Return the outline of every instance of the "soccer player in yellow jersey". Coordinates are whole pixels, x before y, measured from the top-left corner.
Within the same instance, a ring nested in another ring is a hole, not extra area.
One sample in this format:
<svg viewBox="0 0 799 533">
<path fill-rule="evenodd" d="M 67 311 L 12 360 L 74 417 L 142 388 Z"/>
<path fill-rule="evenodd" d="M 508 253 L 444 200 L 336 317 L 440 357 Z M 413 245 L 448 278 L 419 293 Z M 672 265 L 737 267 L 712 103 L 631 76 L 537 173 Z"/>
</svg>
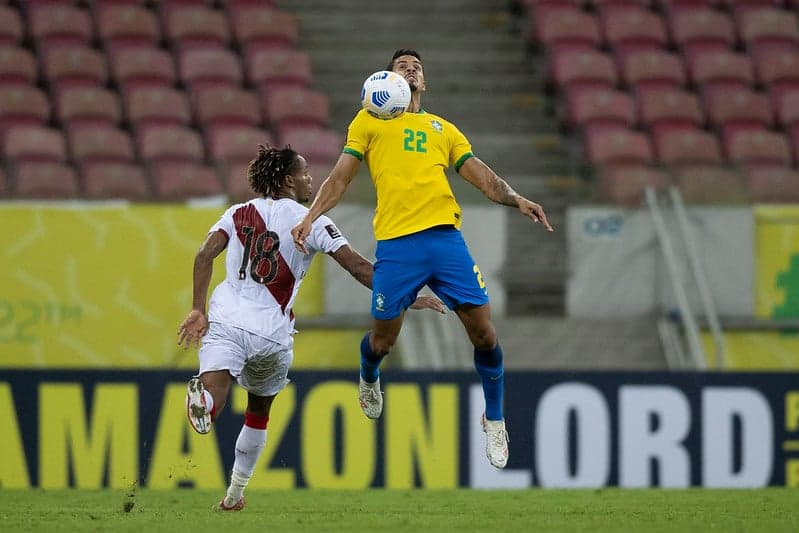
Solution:
<svg viewBox="0 0 799 533">
<path fill-rule="evenodd" d="M 304 218 L 291 230 L 295 245 L 303 252 L 314 221 L 339 202 L 362 161 L 366 161 L 376 190 L 377 204 L 373 225 L 377 243 L 372 292 L 372 329 L 362 339 L 359 399 L 366 417 L 377 418 L 382 414 L 383 401 L 379 378 L 379 365 L 395 343 L 401 328 L 405 310 L 412 304 L 419 290 L 426 285 L 455 312 L 464 325 L 474 349 L 474 362 L 482 383 L 486 407 L 482 422 L 486 437 L 486 452 L 491 465 L 504 469 L 508 458 L 508 440 L 503 413 L 504 380 L 502 351 L 491 320 L 486 285 L 460 233 L 461 210 L 449 186 L 445 171 L 450 166 L 491 200 L 500 204 L 518 208 L 523 215 L 553 231 L 541 206 L 518 194 L 490 168 L 473 154 L 468 140 L 453 124 L 423 110 L 420 98 L 426 87 L 421 57 L 415 50 L 401 49 L 396 51 L 386 69 L 401 74 L 411 87 L 412 97 L 408 110 L 398 118 L 383 121 L 361 110 L 350 124 L 343 152 Z"/>
</svg>

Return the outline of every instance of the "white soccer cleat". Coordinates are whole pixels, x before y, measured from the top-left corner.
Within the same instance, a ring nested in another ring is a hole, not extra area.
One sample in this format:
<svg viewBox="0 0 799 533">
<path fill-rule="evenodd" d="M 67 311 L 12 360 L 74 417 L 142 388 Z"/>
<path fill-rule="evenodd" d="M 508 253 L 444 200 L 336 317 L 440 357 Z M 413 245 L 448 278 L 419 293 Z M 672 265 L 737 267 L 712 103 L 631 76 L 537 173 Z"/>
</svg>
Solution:
<svg viewBox="0 0 799 533">
<path fill-rule="evenodd" d="M 210 432 L 212 424 L 211 415 L 207 407 L 204 392 L 204 386 L 202 382 L 199 378 L 193 378 L 188 382 L 186 403 L 187 409 L 187 416 L 191 425 L 196 432 L 202 434 L 206 434 Z"/>
<path fill-rule="evenodd" d="M 504 419 L 497 421 L 487 420 L 484 412 L 481 419 L 481 424 L 486 437 L 486 455 L 491 465 L 499 469 L 505 468 L 509 455 L 508 444 L 509 440 L 505 425 Z"/>
<path fill-rule="evenodd" d="M 360 405 L 365 415 L 371 419 L 376 419 L 381 416 L 383 408 L 383 395 L 380 386 L 380 382 L 379 378 L 373 383 L 366 383 L 361 376 L 359 383 L 359 399 Z"/>
</svg>

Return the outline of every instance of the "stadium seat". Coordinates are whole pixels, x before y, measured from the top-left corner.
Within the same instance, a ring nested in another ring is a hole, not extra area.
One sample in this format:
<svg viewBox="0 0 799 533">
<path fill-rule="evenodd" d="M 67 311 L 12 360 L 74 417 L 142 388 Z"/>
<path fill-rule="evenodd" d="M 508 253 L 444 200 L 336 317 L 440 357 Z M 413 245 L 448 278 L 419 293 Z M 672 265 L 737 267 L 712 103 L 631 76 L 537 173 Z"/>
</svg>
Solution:
<svg viewBox="0 0 799 533">
<path fill-rule="evenodd" d="M 10 45 L 0 45 L 0 86 L 17 85 L 30 85 L 36 83 L 38 74 L 37 70 L 38 68 L 35 57 L 31 52 L 23 48 Z"/>
<path fill-rule="evenodd" d="M 603 126 L 610 126 L 615 125 L 623 127 L 632 127 L 635 123 L 635 110 L 633 100 L 628 93 L 611 88 L 589 88 L 570 91 L 567 95 L 567 106 L 566 121 L 568 125 L 580 127 Z"/>
<path fill-rule="evenodd" d="M 695 166 L 683 166 L 674 170 L 674 182 L 687 203 L 712 204 L 734 204 L 746 202 L 747 198 L 746 191 L 742 176 L 730 169 L 719 165 L 699 165 Z"/>
<path fill-rule="evenodd" d="M 737 86 L 741 87 L 752 86 L 754 82 L 754 72 L 750 58 L 746 55 L 729 51 L 704 51 L 700 53 L 692 53 L 687 56 L 687 63 L 689 75 L 692 83 L 703 88 L 713 86 L 733 87 Z"/>
<path fill-rule="evenodd" d="M 530 44 L 542 45 L 550 49 L 555 47 L 576 49 L 581 48 L 588 49 L 598 47 L 601 42 L 599 27 L 597 18 L 573 5 L 565 4 L 545 4 L 536 7 L 531 15 L 532 20 L 528 27 L 532 30 L 527 32 L 526 39 Z"/>
<path fill-rule="evenodd" d="M 144 127 L 148 125 L 159 124 L 189 125 L 191 121 L 191 114 L 188 99 L 183 91 L 164 86 L 133 88 L 123 95 L 126 119 L 136 128 Z"/>
<path fill-rule="evenodd" d="M 93 39 L 93 29 L 91 17 L 88 11 L 66 4 L 35 5 L 28 6 L 28 28 L 31 36 L 38 46 L 48 49 L 53 46 L 57 47 L 66 44 L 77 44 L 89 46 Z"/>
<path fill-rule="evenodd" d="M 791 165 L 792 155 L 788 141 L 784 135 L 766 130 L 742 129 L 731 131 L 724 139 L 724 146 L 728 159 L 737 164 L 771 164 L 787 166 Z"/>
<path fill-rule="evenodd" d="M 630 129 L 620 128 L 592 128 L 584 130 L 584 146 L 588 162 L 599 165 L 620 164 L 649 164 L 653 162 L 652 150 L 649 138 L 645 134 Z"/>
<path fill-rule="evenodd" d="M 662 127 L 653 134 L 653 142 L 655 154 L 658 162 L 669 166 L 689 164 L 722 164 L 723 158 L 720 143 L 715 135 L 697 128 L 688 129 L 683 126 L 677 127 Z"/>
<path fill-rule="evenodd" d="M 15 166 L 15 175 L 13 196 L 20 199 L 70 199 L 77 198 L 80 193 L 78 180 L 74 168 L 59 162 L 45 161 L 47 162 L 21 162 Z"/>
<path fill-rule="evenodd" d="M 133 144 L 127 131 L 113 127 L 102 127 L 77 125 L 70 127 L 67 131 L 71 156 L 74 161 L 79 164 L 91 162 L 132 162 L 134 158 Z"/>
<path fill-rule="evenodd" d="M 160 29 L 157 17 L 149 10 L 139 5 L 134 4 L 130 5 L 98 2 L 96 14 L 98 33 L 105 46 L 110 49 L 114 49 L 125 46 L 157 46 L 161 39 Z"/>
<path fill-rule="evenodd" d="M 749 165 L 744 169 L 747 193 L 751 202 L 788 203 L 799 203 L 799 171 L 782 166 L 766 165 Z"/>
<path fill-rule="evenodd" d="M 21 18 L 18 11 L 11 7 L 4 5 L 0 5 L 0 46 L 9 46 L 19 44 L 23 36 L 23 26 Z"/>
<path fill-rule="evenodd" d="M 789 127 L 789 135 L 791 144 L 791 148 L 795 162 L 799 167 L 799 124 L 796 123 Z"/>
<path fill-rule="evenodd" d="M 163 201 L 183 201 L 194 198 L 222 195 L 224 191 L 219 178 L 213 168 L 202 164 L 183 162 L 162 162 L 152 166 L 153 182 L 156 198 Z"/>
<path fill-rule="evenodd" d="M 737 125 L 765 127 L 773 125 L 773 114 L 768 98 L 763 94 L 747 88 L 721 87 L 707 88 L 703 93 L 709 124 L 723 131 L 727 126 Z"/>
<path fill-rule="evenodd" d="M 685 126 L 690 128 L 701 127 L 705 121 L 704 113 L 699 98 L 693 93 L 678 88 L 668 87 L 648 87 L 644 86 L 636 89 L 635 94 L 638 115 L 638 122 L 644 127 L 654 132 L 661 127 L 668 127 Z"/>
<path fill-rule="evenodd" d="M 190 47 L 226 47 L 230 42 L 230 35 L 227 21 L 223 12 L 203 5 L 186 5 L 167 3 L 162 8 L 162 16 L 165 38 L 170 45 L 177 48 Z"/>
<path fill-rule="evenodd" d="M 150 125 L 137 129 L 136 136 L 139 157 L 146 162 L 167 161 L 178 161 L 196 163 L 203 163 L 205 156 L 204 146 L 201 136 L 194 130 L 188 127 L 173 125 Z"/>
<path fill-rule="evenodd" d="M 264 110 L 268 121 L 276 127 L 284 127 L 294 125 L 302 126 L 313 125 L 323 127 L 329 123 L 330 115 L 328 97 L 323 93 L 312 89 L 282 88 L 270 91 L 265 95 Z"/>
<path fill-rule="evenodd" d="M 65 45 L 50 48 L 41 56 L 44 77 L 52 84 L 63 86 L 88 86 L 105 85 L 108 79 L 108 73 L 104 54 L 85 45 Z"/>
<path fill-rule="evenodd" d="M 219 85 L 241 85 L 243 81 L 243 75 L 239 57 L 230 50 L 219 48 L 191 48 L 179 51 L 178 60 L 180 79 L 187 87 L 197 88 L 202 86 Z"/>
<path fill-rule="evenodd" d="M 66 146 L 63 133 L 58 129 L 35 125 L 20 125 L 8 128 L 3 135 L 3 159 L 7 161 L 51 161 L 62 162 L 66 160 Z"/>
<path fill-rule="evenodd" d="M 799 86 L 797 88 L 791 91 L 787 91 L 781 99 L 776 110 L 776 114 L 777 122 L 784 127 L 789 127 L 795 124 L 799 123 Z"/>
<path fill-rule="evenodd" d="M 668 40 L 664 21 L 659 15 L 643 7 L 634 5 L 617 5 L 611 4 L 602 7 L 599 12 L 600 28 L 604 42 L 616 52 L 623 55 L 633 51 L 656 50 L 666 46 Z"/>
<path fill-rule="evenodd" d="M 232 161 L 220 166 L 222 172 L 224 176 L 224 190 L 230 202 L 243 202 L 255 196 L 255 193 L 250 190 L 247 174 L 247 169 L 250 162 L 243 158 L 242 160 Z"/>
<path fill-rule="evenodd" d="M 11 194 L 10 183 L 4 170 L 0 167 L 0 198 L 7 198 Z"/>
<path fill-rule="evenodd" d="M 126 46 L 110 52 L 110 60 L 112 75 L 117 84 L 126 92 L 134 88 L 158 86 L 169 86 L 174 84 L 177 78 L 175 67 L 172 56 L 167 52 L 154 47 L 146 46 Z"/>
<path fill-rule="evenodd" d="M 670 177 L 665 171 L 647 166 L 634 164 L 632 165 L 613 165 L 602 167 L 598 175 L 597 192 L 597 200 L 621 205 L 632 206 L 640 205 L 647 187 L 657 190 L 665 189 L 670 183 Z"/>
<path fill-rule="evenodd" d="M 0 86 L 0 132 L 13 125 L 22 124 L 44 125 L 50 119 L 50 103 L 43 91 L 34 86 Z"/>
<path fill-rule="evenodd" d="M 121 121 L 122 116 L 117 94 L 101 87 L 80 87 L 61 90 L 56 92 L 56 115 L 63 126 L 68 126 L 78 124 L 105 126 L 117 126 Z"/>
<path fill-rule="evenodd" d="M 672 42 L 685 53 L 690 53 L 690 51 L 715 49 L 720 50 L 730 49 L 734 45 L 736 37 L 734 26 L 730 17 L 724 12 L 702 5 L 684 5 L 670 11 L 668 20 Z"/>
<path fill-rule="evenodd" d="M 241 126 L 229 125 L 210 127 L 206 130 L 206 140 L 211 158 L 217 162 L 251 160 L 256 156 L 258 144 L 275 144 L 274 137 L 269 131 L 249 126 Z"/>
<path fill-rule="evenodd" d="M 102 162 L 92 162 L 81 166 L 81 177 L 83 196 L 89 199 L 123 199 L 133 201 L 146 201 L 151 199 L 151 191 L 141 165 L 115 162 L 108 163 Z"/>
<path fill-rule="evenodd" d="M 684 66 L 680 56 L 662 51 L 642 51 L 623 55 L 620 60 L 623 83 L 631 88 L 648 87 L 681 87 L 686 85 L 686 75 Z"/>
<path fill-rule="evenodd" d="M 310 163 L 319 164 L 328 163 L 332 164 L 341 154 L 344 144 L 343 136 L 332 130 L 314 126 L 297 126 L 293 125 L 281 128 L 279 132 L 280 141 L 282 145 L 290 145 L 295 150 L 306 158 Z"/>
<path fill-rule="evenodd" d="M 618 82 L 618 75 L 612 59 L 608 55 L 598 51 L 590 50 L 553 50 L 551 57 L 551 79 L 556 88 L 563 90 L 575 87 L 585 87 L 616 86 Z"/>
<path fill-rule="evenodd" d="M 252 86 L 265 88 L 267 90 L 282 87 L 296 87 L 303 88 L 309 86 L 312 80 L 311 63 L 309 55 L 303 51 L 291 49 L 262 49 L 254 48 L 246 53 L 245 60 L 247 80 Z"/>
<path fill-rule="evenodd" d="M 191 98 L 195 120 L 204 128 L 212 125 L 225 124 L 237 124 L 255 126 L 262 124 L 262 113 L 258 98 L 253 92 L 238 87 L 228 86 L 202 88 L 192 92 Z"/>
<path fill-rule="evenodd" d="M 761 57 L 757 57 L 754 63 L 757 80 L 763 87 L 771 87 L 773 84 L 783 82 L 794 82 L 799 84 L 799 49 L 791 51 L 785 51 L 765 54 Z"/>
<path fill-rule="evenodd" d="M 293 48 L 298 42 L 298 25 L 295 16 L 262 3 L 260 5 L 252 4 L 233 5 L 228 8 L 232 30 L 236 43 L 246 52 L 254 48 Z"/>
<path fill-rule="evenodd" d="M 786 10 L 769 7 L 758 7 L 743 10 L 736 14 L 737 28 L 742 41 L 749 51 L 762 50 L 767 50 L 774 46 L 786 45 L 795 46 L 799 45 L 799 27 L 796 14 Z"/>
</svg>

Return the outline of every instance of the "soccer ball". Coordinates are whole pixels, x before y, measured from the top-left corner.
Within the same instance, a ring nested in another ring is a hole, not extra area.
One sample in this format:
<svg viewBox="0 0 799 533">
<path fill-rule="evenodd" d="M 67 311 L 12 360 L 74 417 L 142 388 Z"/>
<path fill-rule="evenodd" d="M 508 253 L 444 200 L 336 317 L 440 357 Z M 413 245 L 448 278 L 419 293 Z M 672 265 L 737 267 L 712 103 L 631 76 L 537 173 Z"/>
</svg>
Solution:
<svg viewBox="0 0 799 533">
<path fill-rule="evenodd" d="M 378 71 L 371 75 L 364 81 L 361 92 L 361 100 L 362 106 L 368 113 L 377 118 L 386 120 L 395 118 L 401 115 L 407 110 L 411 97 L 411 90 L 406 80 L 398 74 L 390 71 Z"/>
</svg>

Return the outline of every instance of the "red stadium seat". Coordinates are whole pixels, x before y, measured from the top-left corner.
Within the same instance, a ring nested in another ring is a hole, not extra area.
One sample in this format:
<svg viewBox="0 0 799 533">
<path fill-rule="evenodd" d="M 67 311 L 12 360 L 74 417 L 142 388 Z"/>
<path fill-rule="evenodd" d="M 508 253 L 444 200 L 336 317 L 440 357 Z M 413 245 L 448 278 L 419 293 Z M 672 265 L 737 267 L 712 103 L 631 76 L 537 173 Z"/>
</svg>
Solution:
<svg viewBox="0 0 799 533">
<path fill-rule="evenodd" d="M 749 125 L 766 127 L 772 125 L 774 121 L 771 107 L 767 97 L 763 94 L 744 88 L 730 88 L 716 87 L 704 90 L 704 98 L 709 121 L 711 125 L 721 129 L 731 125 Z"/>
<path fill-rule="evenodd" d="M 76 174 L 72 167 L 61 163 L 48 161 L 49 162 L 22 162 L 15 166 L 15 178 L 14 197 L 22 199 L 70 199 L 78 197 L 80 193 L 78 181 Z"/>
<path fill-rule="evenodd" d="M 765 54 L 761 57 L 756 58 L 754 64 L 758 82 L 765 87 L 771 87 L 774 83 L 785 82 L 794 82 L 799 83 L 799 50 Z"/>
<path fill-rule="evenodd" d="M 242 202 L 254 197 L 255 193 L 250 188 L 247 176 L 248 160 L 243 159 L 236 161 L 230 161 L 223 165 L 220 165 L 224 178 L 224 186 L 225 192 L 230 202 Z"/>
<path fill-rule="evenodd" d="M 134 158 L 133 145 L 127 131 L 113 127 L 101 127 L 77 125 L 67 129 L 71 156 L 74 161 L 80 164 L 90 162 L 132 162 Z"/>
<path fill-rule="evenodd" d="M 140 165 L 124 163 L 115 163 L 94 162 L 81 165 L 81 179 L 83 187 L 83 196 L 89 199 L 123 199 L 133 201 L 145 201 L 151 199 L 151 191 L 143 170 Z"/>
<path fill-rule="evenodd" d="M 697 166 L 683 166 L 676 169 L 674 175 L 675 184 L 680 191 L 686 203 L 718 204 L 741 203 L 746 201 L 746 192 L 742 177 L 736 171 L 717 165 L 699 165 Z"/>
<path fill-rule="evenodd" d="M 668 165 L 695 164 L 722 164 L 723 158 L 720 143 L 717 137 L 710 133 L 696 128 L 690 129 L 683 127 L 666 128 L 662 127 L 653 136 L 654 149 L 658 161 L 663 164 Z"/>
<path fill-rule="evenodd" d="M 693 93 L 681 89 L 669 87 L 640 87 L 635 91 L 638 114 L 638 121 L 642 125 L 653 131 L 661 127 L 686 126 L 693 128 L 704 124 L 704 113 L 698 97 Z"/>
<path fill-rule="evenodd" d="M 253 47 L 288 48 L 295 46 L 298 40 L 298 26 L 296 18 L 292 15 L 283 11 L 275 9 L 269 6 L 250 4 L 236 5 L 229 8 L 231 26 L 235 40 L 245 51 Z"/>
<path fill-rule="evenodd" d="M 66 45 L 48 49 L 43 55 L 42 66 L 45 78 L 52 84 L 63 86 L 88 86 L 105 85 L 108 79 L 108 73 L 104 55 L 98 51 L 83 45 Z"/>
<path fill-rule="evenodd" d="M 43 91 L 32 86 L 11 86 L 9 87 L 0 87 L 0 130 L 15 124 L 21 124 L 44 125 L 50 118 L 50 103 Z"/>
<path fill-rule="evenodd" d="M 173 85 L 177 78 L 173 58 L 168 52 L 152 47 L 124 47 L 114 51 L 110 55 L 112 75 L 117 84 L 127 92 L 130 88 L 152 86 L 166 86 Z"/>
<path fill-rule="evenodd" d="M 691 5 L 674 9 L 670 12 L 669 23 L 672 41 L 686 53 L 690 50 L 699 48 L 706 49 L 714 48 L 719 50 L 730 49 L 734 45 L 736 37 L 733 23 L 731 19 L 726 13 L 701 5 Z"/>
<path fill-rule="evenodd" d="M 204 145 L 201 136 L 194 130 L 188 127 L 172 125 L 151 125 L 137 129 L 137 145 L 140 158 L 148 162 L 161 161 L 179 161 L 197 163 L 202 163 L 205 157 Z"/>
<path fill-rule="evenodd" d="M 619 80 L 613 61 L 609 55 L 594 50 L 556 50 L 552 52 L 551 63 L 551 73 L 552 81 L 557 88 L 564 90 L 571 87 L 586 86 L 615 86 Z"/>
<path fill-rule="evenodd" d="M 621 59 L 621 66 L 622 78 L 625 84 L 630 87 L 680 87 L 686 85 L 686 73 L 680 56 L 662 51 L 643 51 L 624 55 Z"/>
<path fill-rule="evenodd" d="M 594 16 L 574 6 L 567 4 L 545 4 L 536 7 L 534 11 L 533 22 L 530 26 L 534 30 L 527 35 L 528 42 L 550 47 L 594 48 L 600 45 L 601 41 L 598 21 Z"/>
<path fill-rule="evenodd" d="M 667 173 L 661 170 L 643 165 L 615 165 L 602 167 L 599 173 L 597 190 L 598 200 L 615 204 L 633 206 L 640 205 L 647 187 L 651 187 L 656 190 L 662 190 L 669 186 L 670 179 Z"/>
<path fill-rule="evenodd" d="M 628 93 L 609 88 L 591 88 L 570 91 L 567 96 L 567 123 L 572 126 L 585 127 L 600 125 L 615 125 L 623 127 L 632 127 L 635 122 L 635 111 L 633 101 Z"/>
<path fill-rule="evenodd" d="M 23 35 L 23 26 L 20 15 L 17 10 L 5 5 L 0 5 L 0 45 L 6 46 L 15 45 L 21 42 Z"/>
<path fill-rule="evenodd" d="M 328 163 L 332 164 L 341 154 L 344 144 L 343 136 L 332 130 L 314 126 L 288 126 L 281 128 L 279 135 L 281 144 L 290 145 L 296 151 L 305 157 L 310 163 L 319 164 Z"/>
<path fill-rule="evenodd" d="M 3 159 L 14 161 L 53 161 L 62 162 L 66 160 L 66 146 L 63 133 L 57 129 L 34 125 L 21 125 L 8 128 L 3 137 Z"/>
<path fill-rule="evenodd" d="M 97 10 L 97 24 L 99 36 L 108 48 L 117 48 L 121 46 L 156 46 L 161 39 L 161 35 L 157 17 L 149 10 L 139 5 L 98 3 Z"/>
<path fill-rule="evenodd" d="M 298 87 L 302 88 L 310 85 L 312 78 L 310 57 L 306 52 L 290 49 L 262 49 L 252 48 L 245 56 L 247 79 L 250 84 L 257 87 L 265 86 L 267 90 L 279 87 Z"/>
<path fill-rule="evenodd" d="M 766 130 L 742 129 L 730 132 L 724 142 L 728 159 L 739 164 L 772 164 L 790 166 L 792 157 L 788 141 L 784 135 Z"/>
<path fill-rule="evenodd" d="M 768 165 L 749 165 L 745 169 L 746 188 L 750 201 L 755 202 L 784 203 L 799 203 L 799 171 L 782 166 Z"/>
<path fill-rule="evenodd" d="M 136 128 L 154 124 L 160 124 L 189 125 L 191 121 L 191 115 L 189 103 L 185 93 L 170 87 L 160 87 L 155 86 L 130 89 L 124 96 L 125 117 Z"/>
<path fill-rule="evenodd" d="M 201 88 L 192 93 L 192 102 L 196 121 L 203 127 L 216 124 L 237 124 L 255 126 L 262 124 L 262 113 L 258 98 L 252 91 L 248 91 L 239 87 L 227 86 Z"/>
<path fill-rule="evenodd" d="M 65 44 L 73 44 L 90 45 L 93 38 L 93 29 L 91 17 L 88 11 L 66 4 L 40 5 L 33 5 L 28 7 L 29 15 L 29 32 L 37 44 L 47 47 Z"/>
<path fill-rule="evenodd" d="M 243 81 L 243 74 L 238 55 L 227 49 L 201 48 L 181 50 L 178 58 L 180 79 L 187 86 L 194 86 L 198 84 L 205 86 L 214 84 L 241 85 Z"/>
<path fill-rule="evenodd" d="M 35 56 L 29 51 L 23 48 L 9 45 L 0 45 L 0 85 L 5 86 L 13 84 L 31 85 L 36 83 L 38 74 Z"/>
<path fill-rule="evenodd" d="M 586 154 L 586 158 L 591 164 L 605 165 L 638 163 L 636 164 L 648 164 L 653 162 L 652 148 L 648 137 L 644 134 L 630 129 L 620 128 L 591 128 L 584 131 L 584 143 Z"/>
<path fill-rule="evenodd" d="M 663 19 L 657 14 L 643 7 L 630 5 L 607 5 L 600 10 L 600 25 L 604 41 L 617 52 L 624 54 L 632 51 L 653 50 L 660 49 L 666 46 L 667 42 L 666 28 Z"/>
<path fill-rule="evenodd" d="M 704 87 L 714 85 L 729 87 L 730 86 L 751 86 L 754 82 L 754 72 L 750 58 L 746 55 L 728 51 L 705 51 L 705 52 L 688 55 L 687 62 L 690 78 L 694 84 Z"/>
<path fill-rule="evenodd" d="M 757 49 L 761 50 L 767 49 L 773 45 L 787 45 L 795 46 L 799 45 L 799 25 L 795 14 L 785 10 L 768 7 L 757 7 L 743 10 L 736 15 L 738 29 L 741 39 L 748 49 L 753 50 Z"/>
<path fill-rule="evenodd" d="M 118 98 L 116 93 L 100 87 L 87 87 L 83 88 L 69 88 L 56 93 L 56 109 L 58 118 L 62 125 L 91 124 L 102 126 L 117 126 L 121 121 L 122 116 Z"/>
<path fill-rule="evenodd" d="M 799 123 L 799 86 L 793 90 L 786 92 L 779 103 L 779 105 L 776 110 L 777 122 L 786 127 Z"/>
<path fill-rule="evenodd" d="M 258 144 L 275 144 L 273 135 L 269 131 L 249 126 L 241 126 L 229 125 L 210 127 L 205 131 L 209 152 L 212 159 L 217 162 L 251 160 L 256 156 Z"/>
<path fill-rule="evenodd" d="M 265 96 L 264 109 L 269 122 L 276 126 L 283 127 L 291 125 L 313 125 L 323 127 L 329 123 L 330 114 L 328 98 L 324 93 L 310 89 L 300 89 L 282 88 L 269 91 Z"/>
<path fill-rule="evenodd" d="M 224 193 L 221 182 L 213 168 L 201 164 L 185 162 L 162 162 L 152 166 L 153 183 L 157 199 L 165 201 L 183 201 L 194 198 L 222 195 Z"/>
<path fill-rule="evenodd" d="M 791 148 L 795 162 L 799 165 L 799 124 L 796 123 L 789 127 L 789 133 L 791 145 Z"/>
<path fill-rule="evenodd" d="M 230 35 L 227 21 L 223 12 L 201 5 L 194 5 L 166 4 L 163 8 L 163 19 L 165 31 L 165 37 L 171 45 L 180 47 L 189 46 L 209 46 L 226 47 L 230 42 Z"/>
</svg>

